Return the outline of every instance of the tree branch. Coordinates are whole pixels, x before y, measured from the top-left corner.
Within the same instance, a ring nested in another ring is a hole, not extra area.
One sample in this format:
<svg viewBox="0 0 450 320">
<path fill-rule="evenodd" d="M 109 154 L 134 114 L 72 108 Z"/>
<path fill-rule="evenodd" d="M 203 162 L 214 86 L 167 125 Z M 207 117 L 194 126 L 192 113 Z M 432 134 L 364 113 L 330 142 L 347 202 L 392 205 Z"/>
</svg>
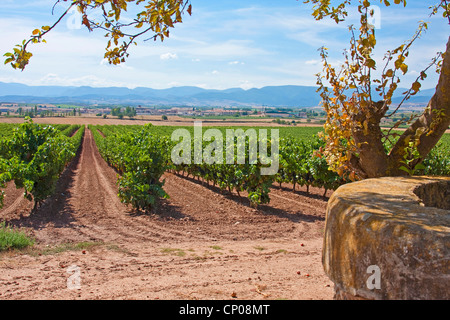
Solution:
<svg viewBox="0 0 450 320">
<path fill-rule="evenodd" d="M 407 148 L 410 141 L 414 141 L 420 157 L 416 159 L 409 159 L 414 160 L 411 165 L 416 165 L 421 162 L 436 144 L 448 128 L 450 124 L 450 37 L 449 37 L 440 75 L 438 84 L 437 84 L 435 93 L 430 101 L 423 114 L 402 134 L 389 155 L 390 174 L 395 175 L 399 174 L 399 170 L 395 165 L 405 157 L 405 148 Z"/>
</svg>

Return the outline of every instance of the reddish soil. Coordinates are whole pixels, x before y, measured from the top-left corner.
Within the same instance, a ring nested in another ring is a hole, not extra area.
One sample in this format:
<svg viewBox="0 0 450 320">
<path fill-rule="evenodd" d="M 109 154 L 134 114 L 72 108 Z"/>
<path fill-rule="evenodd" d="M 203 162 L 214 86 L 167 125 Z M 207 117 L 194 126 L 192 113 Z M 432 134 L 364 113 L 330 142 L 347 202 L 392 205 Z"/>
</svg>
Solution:
<svg viewBox="0 0 450 320">
<path fill-rule="evenodd" d="M 270 194 L 271 202 L 256 209 L 251 208 L 246 199 L 220 192 L 199 182 L 169 173 L 165 175 L 165 189 L 170 196 L 151 214 L 136 213 L 117 198 L 116 172 L 107 165 L 98 152 L 91 133 L 87 129 L 81 151 L 59 180 L 56 193 L 43 204 L 35 213 L 31 214 L 32 204 L 23 198 L 22 192 L 10 184 L 6 190 L 5 206 L 0 212 L 0 220 L 26 231 L 37 240 L 32 249 L 0 253 L 0 299 L 164 299 L 168 300 L 189 299 L 245 299 L 250 300 L 273 299 L 333 299 L 333 284 L 323 272 L 321 257 L 325 210 L 329 194 L 322 198 L 323 190 L 311 188 L 311 194 L 306 196 L 304 189 L 290 190 L 291 186 L 274 187 Z M 81 282 L 78 289 L 68 286 L 75 273 L 70 271 L 72 266 L 78 267 Z"/>
</svg>

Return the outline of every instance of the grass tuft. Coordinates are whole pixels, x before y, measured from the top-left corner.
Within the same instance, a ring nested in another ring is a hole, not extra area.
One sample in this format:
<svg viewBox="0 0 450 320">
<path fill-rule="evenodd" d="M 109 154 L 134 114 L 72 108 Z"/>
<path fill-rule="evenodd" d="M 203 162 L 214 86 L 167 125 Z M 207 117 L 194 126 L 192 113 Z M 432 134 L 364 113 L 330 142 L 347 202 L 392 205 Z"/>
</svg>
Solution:
<svg viewBox="0 0 450 320">
<path fill-rule="evenodd" d="M 0 252 L 9 250 L 18 249 L 22 249 L 34 245 L 34 240 L 29 237 L 25 232 L 15 229 L 11 227 L 7 226 L 5 222 L 0 222 Z"/>
</svg>

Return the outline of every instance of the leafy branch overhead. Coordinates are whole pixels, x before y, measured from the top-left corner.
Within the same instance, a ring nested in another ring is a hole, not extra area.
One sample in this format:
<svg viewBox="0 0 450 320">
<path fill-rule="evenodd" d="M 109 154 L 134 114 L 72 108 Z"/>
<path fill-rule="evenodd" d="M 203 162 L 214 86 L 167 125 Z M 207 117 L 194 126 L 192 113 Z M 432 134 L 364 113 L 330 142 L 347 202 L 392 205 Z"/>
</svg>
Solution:
<svg viewBox="0 0 450 320">
<path fill-rule="evenodd" d="M 147 35 L 146 41 L 151 39 L 163 41 L 170 36 L 170 29 L 175 27 L 175 23 L 182 23 L 185 12 L 192 16 L 192 6 L 189 0 L 153 0 L 147 1 L 139 0 L 57 0 L 54 6 L 65 3 L 67 8 L 52 26 L 46 26 L 33 30 L 29 39 L 23 40 L 21 44 L 16 45 L 13 51 L 5 54 L 5 64 L 10 63 L 12 67 L 23 71 L 28 64 L 33 55 L 28 49 L 29 44 L 46 43 L 44 37 L 51 31 L 76 7 L 82 18 L 82 23 L 90 32 L 98 29 L 102 30 L 108 40 L 104 57 L 111 64 L 117 65 L 124 62 L 129 55 L 128 50 L 132 44 L 137 45 L 137 38 Z M 122 19 L 132 5 L 143 9 L 132 19 Z M 101 16 L 100 21 L 92 19 L 95 13 L 95 17 Z"/>
<path fill-rule="evenodd" d="M 375 61 L 373 53 L 377 43 L 375 28 L 368 19 L 374 15 L 372 5 L 378 1 L 359 0 L 355 1 L 360 15 L 359 29 L 350 26 L 351 39 L 349 49 L 344 53 L 345 61 L 338 69 L 329 63 L 328 48 L 322 47 L 320 53 L 323 63 L 323 73 L 316 75 L 323 106 L 327 114 L 325 129 L 326 148 L 325 153 L 331 169 L 354 180 L 378 176 L 411 174 L 415 169 L 420 168 L 420 164 L 435 145 L 450 124 L 449 74 L 450 54 L 450 37 L 445 53 L 438 52 L 425 69 L 421 71 L 408 90 L 402 92 L 403 98 L 398 104 L 393 104 L 392 99 L 402 78 L 408 71 L 407 59 L 414 43 L 428 28 L 428 23 L 422 21 L 411 39 L 385 54 L 383 61 Z M 435 94 L 421 115 L 413 115 L 408 119 L 402 119 L 394 123 L 390 129 L 382 130 L 381 125 L 382 121 L 392 117 L 409 98 L 420 91 L 422 81 L 427 77 L 427 73 L 434 65 L 440 77 Z M 303 2 L 313 4 L 313 16 L 318 20 L 328 17 L 339 23 L 345 20 L 351 0 L 342 1 L 338 6 L 334 7 L 326 0 L 307 0 Z M 432 16 L 442 12 L 442 16 L 450 22 L 450 5 L 446 0 L 442 0 L 430 7 Z M 402 135 L 394 131 L 403 123 L 410 126 Z M 394 0 L 395 4 L 407 5 L 406 0 Z M 377 2 L 389 7 L 390 1 L 382 0 Z M 380 78 L 374 78 L 378 67 L 381 72 Z"/>
</svg>

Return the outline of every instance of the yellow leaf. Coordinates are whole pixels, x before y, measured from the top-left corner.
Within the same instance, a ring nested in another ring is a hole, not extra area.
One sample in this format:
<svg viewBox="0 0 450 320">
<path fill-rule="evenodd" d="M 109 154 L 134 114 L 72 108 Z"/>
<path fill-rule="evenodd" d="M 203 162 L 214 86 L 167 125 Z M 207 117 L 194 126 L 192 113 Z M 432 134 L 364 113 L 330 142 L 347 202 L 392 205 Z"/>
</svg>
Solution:
<svg viewBox="0 0 450 320">
<path fill-rule="evenodd" d="M 368 42 L 371 47 L 375 47 L 376 43 L 375 35 L 374 34 L 370 34 L 372 35 L 369 35 L 368 40 Z"/>
<path fill-rule="evenodd" d="M 374 69 L 376 64 L 376 62 L 372 59 L 368 59 L 365 64 L 368 67 Z"/>
<path fill-rule="evenodd" d="M 406 74 L 408 70 L 408 66 L 405 64 L 401 64 L 400 69 L 402 70 L 403 74 Z"/>
<path fill-rule="evenodd" d="M 11 57 L 7 59 L 6 59 L 4 63 L 5 65 L 15 60 L 15 59 Z"/>
<path fill-rule="evenodd" d="M 163 18 L 165 24 L 169 26 L 170 27 L 174 27 L 171 17 L 169 15 L 165 15 Z"/>
<path fill-rule="evenodd" d="M 401 55 L 399 55 L 397 60 L 395 61 L 395 65 L 396 69 L 400 69 L 403 64 L 403 63 L 405 59 L 405 57 Z"/>
<path fill-rule="evenodd" d="M 417 81 L 413 83 L 412 88 L 415 92 L 419 91 L 421 87 L 421 84 Z"/>
</svg>

